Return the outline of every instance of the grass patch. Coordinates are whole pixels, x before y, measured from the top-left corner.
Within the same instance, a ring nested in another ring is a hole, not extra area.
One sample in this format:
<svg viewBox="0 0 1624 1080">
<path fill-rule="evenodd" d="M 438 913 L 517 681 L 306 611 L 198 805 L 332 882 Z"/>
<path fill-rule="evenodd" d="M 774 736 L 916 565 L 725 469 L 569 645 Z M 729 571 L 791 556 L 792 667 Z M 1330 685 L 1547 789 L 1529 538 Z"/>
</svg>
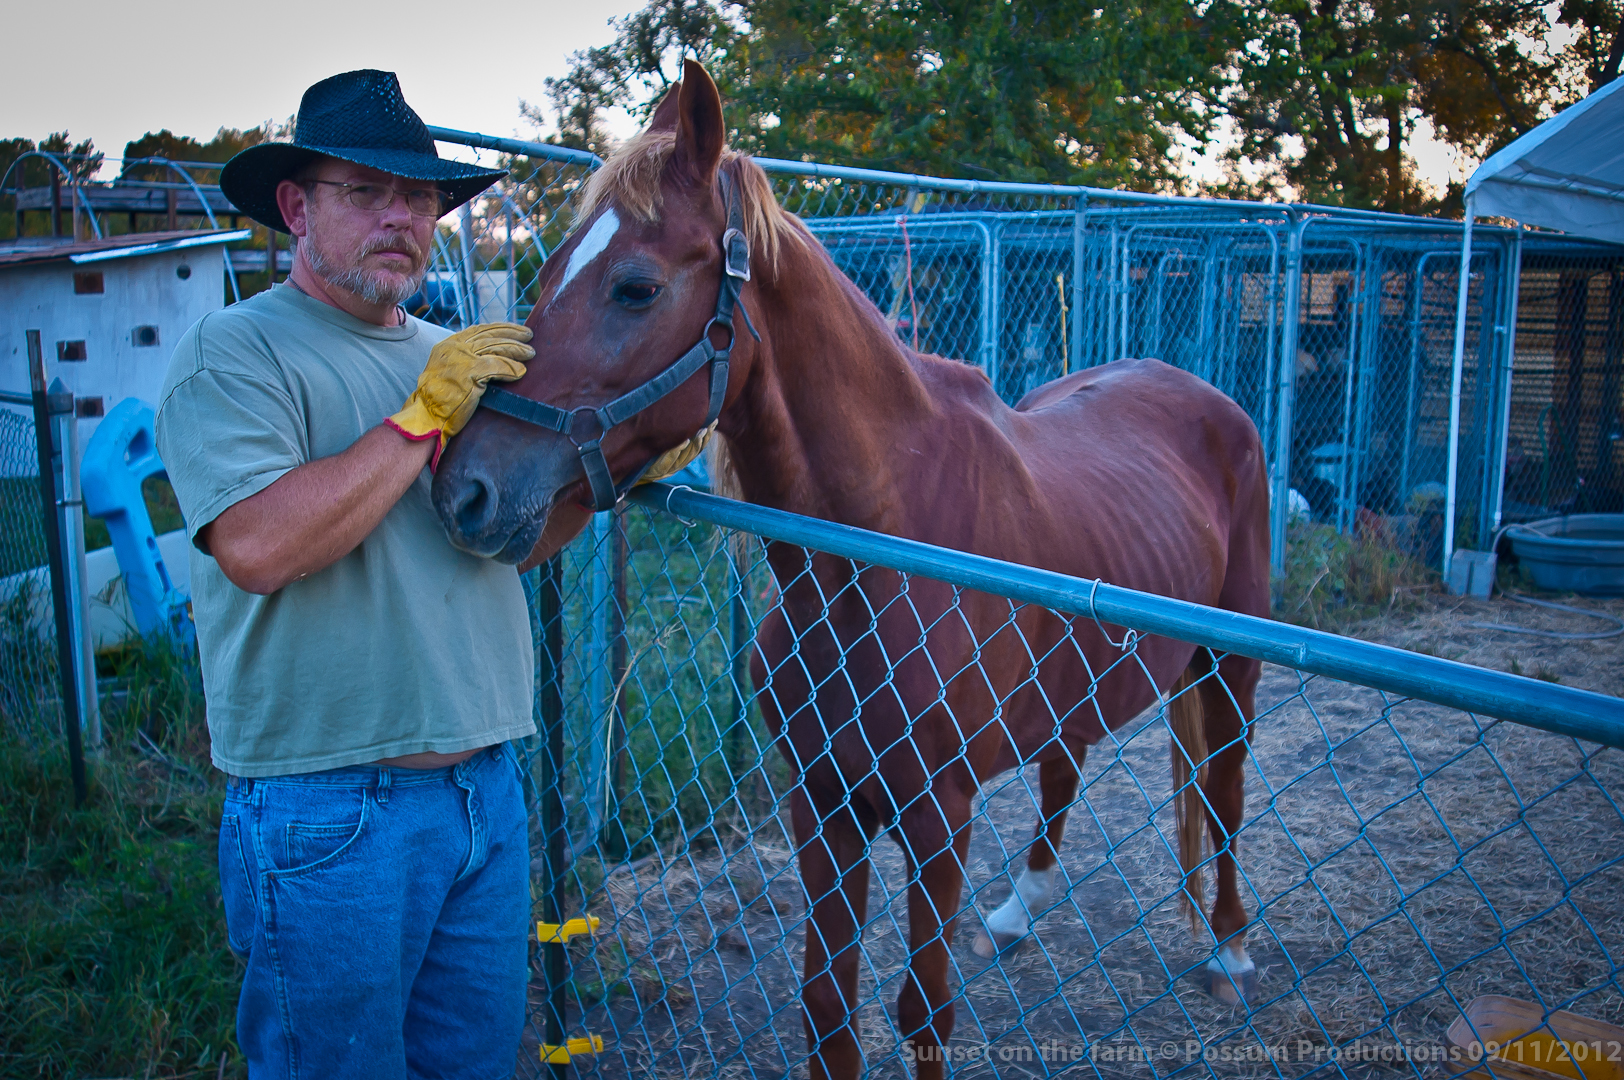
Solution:
<svg viewBox="0 0 1624 1080">
<path fill-rule="evenodd" d="M 1288 526 L 1285 572 L 1276 582 L 1275 618 L 1317 629 L 1336 630 L 1371 617 L 1413 605 L 1420 595 L 1438 585 L 1439 575 L 1410 554 L 1378 538 L 1346 535 L 1327 525 L 1297 519 Z"/>
<path fill-rule="evenodd" d="M 128 695 L 120 708 L 103 708 L 104 748 L 88 763 L 89 798 L 75 810 L 64 743 L 54 723 L 0 727 L 0 1076 L 214 1076 L 224 1054 L 226 1075 L 242 1075 L 243 1065 L 234 1041 L 234 1015 L 241 968 L 227 947 L 218 890 L 216 843 L 224 780 L 210 765 L 202 699 L 192 662 L 161 648 L 127 651 L 113 660 Z"/>
</svg>

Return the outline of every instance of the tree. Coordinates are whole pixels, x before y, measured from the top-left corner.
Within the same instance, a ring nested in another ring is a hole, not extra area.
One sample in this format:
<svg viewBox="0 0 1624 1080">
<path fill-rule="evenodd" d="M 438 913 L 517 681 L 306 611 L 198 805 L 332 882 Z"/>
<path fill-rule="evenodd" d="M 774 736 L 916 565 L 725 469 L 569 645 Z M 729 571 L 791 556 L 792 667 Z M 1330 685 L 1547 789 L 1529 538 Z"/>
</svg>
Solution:
<svg viewBox="0 0 1624 1080">
<path fill-rule="evenodd" d="M 643 11 L 619 21 L 614 44 L 574 55 L 570 75 L 547 83 L 564 139 L 602 140 L 597 118 L 610 104 L 648 109 L 674 78 L 683 54 L 707 63 L 728 101 L 733 144 L 760 154 L 840 161 L 845 164 L 952 176 L 1172 187 L 1181 179 L 1173 150 L 1181 135 L 1198 144 L 1208 137 L 1210 89 L 1220 81 L 1232 11 L 1226 0 L 1200 6 L 1181 0 L 1110 0 L 1104 8 L 1070 0 L 736 0 L 721 9 L 699 0 L 655 0 Z"/>
<path fill-rule="evenodd" d="M 242 149 L 265 141 L 271 136 L 267 126 L 245 129 L 221 127 L 212 139 L 204 143 L 187 136 L 176 135 L 166 128 L 148 133 L 126 144 L 123 155 L 126 160 L 154 157 L 161 157 L 173 161 L 206 162 L 223 164 Z M 162 181 L 174 178 L 172 172 L 165 166 L 155 164 L 125 165 L 120 178 Z"/>
<path fill-rule="evenodd" d="M 1618 0 L 1569 0 L 1555 21 L 1578 33 L 1574 48 L 1556 50 L 1549 4 L 1524 0 L 1269 0 L 1246 9 L 1242 48 L 1235 50 L 1235 85 L 1224 101 L 1240 137 L 1230 156 L 1233 162 L 1250 161 L 1266 167 L 1262 185 L 1232 184 L 1247 193 L 1284 182 L 1310 201 L 1409 212 L 1458 211 L 1459 190 L 1438 198 L 1420 185 L 1407 149 L 1419 123 L 1428 121 L 1441 139 L 1469 157 L 1481 159 L 1618 73 Z"/>
</svg>

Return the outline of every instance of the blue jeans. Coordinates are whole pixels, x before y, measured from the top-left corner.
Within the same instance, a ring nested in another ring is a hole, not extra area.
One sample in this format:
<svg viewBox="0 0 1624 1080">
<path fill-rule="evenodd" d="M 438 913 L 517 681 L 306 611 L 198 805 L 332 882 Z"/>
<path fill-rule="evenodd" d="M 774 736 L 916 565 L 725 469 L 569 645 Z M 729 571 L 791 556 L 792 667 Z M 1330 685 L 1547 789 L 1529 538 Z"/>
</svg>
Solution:
<svg viewBox="0 0 1624 1080">
<path fill-rule="evenodd" d="M 238 1040 L 253 1080 L 305 1080 L 426 1077 L 489 1080 L 513 1076 L 525 1017 L 529 925 L 528 836 L 516 752 L 503 743 L 448 769 L 418 770 L 362 766 L 294 776 L 230 780 L 221 824 L 219 858 L 229 944 L 248 961 L 238 1011 Z"/>
</svg>

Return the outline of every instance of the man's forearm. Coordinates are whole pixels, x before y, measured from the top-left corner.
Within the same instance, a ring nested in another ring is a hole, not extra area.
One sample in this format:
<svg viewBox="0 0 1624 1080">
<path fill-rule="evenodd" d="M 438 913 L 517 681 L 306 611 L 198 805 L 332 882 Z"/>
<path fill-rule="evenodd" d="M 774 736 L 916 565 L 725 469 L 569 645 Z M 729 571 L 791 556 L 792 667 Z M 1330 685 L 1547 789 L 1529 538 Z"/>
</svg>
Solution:
<svg viewBox="0 0 1624 1080">
<path fill-rule="evenodd" d="M 260 492 L 229 507 L 202 531 L 202 540 L 230 581 L 247 591 L 266 595 L 336 562 L 355 549 L 384 518 L 428 463 L 436 440 L 412 441 L 381 425 L 370 430 L 343 452 L 296 467 Z"/>
</svg>

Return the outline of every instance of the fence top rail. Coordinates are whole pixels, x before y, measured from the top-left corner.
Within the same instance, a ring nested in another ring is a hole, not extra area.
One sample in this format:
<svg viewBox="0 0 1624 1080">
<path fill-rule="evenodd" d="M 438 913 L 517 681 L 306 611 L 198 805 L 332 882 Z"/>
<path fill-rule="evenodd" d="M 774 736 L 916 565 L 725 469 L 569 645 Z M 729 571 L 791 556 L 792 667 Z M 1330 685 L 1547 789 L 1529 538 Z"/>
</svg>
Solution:
<svg viewBox="0 0 1624 1080">
<path fill-rule="evenodd" d="M 634 490 L 628 498 L 639 505 L 784 542 L 969 588 L 1223 651 L 1237 653 L 1292 668 L 1624 750 L 1624 700 L 1228 611 L 957 551 L 654 482 Z"/>
<path fill-rule="evenodd" d="M 546 158 L 564 163 L 582 165 L 595 168 L 603 164 L 603 160 L 590 152 L 553 144 L 488 135 L 445 127 L 427 126 L 428 134 L 437 141 L 494 150 L 499 152 Z"/>
<path fill-rule="evenodd" d="M 1060 185 L 945 178 L 802 161 L 757 157 L 752 159 L 767 172 L 819 179 L 837 179 L 964 194 L 998 194 L 1091 200 L 1165 206 L 1256 211 L 1272 214 L 1305 214 L 1394 223 L 1417 221 L 1414 217 L 1387 212 L 1303 203 L 1249 201 L 1126 191 L 1080 185 Z M 427 126 L 430 136 L 438 141 L 595 167 L 603 160 L 590 152 L 536 141 L 487 135 L 448 127 Z M 1439 225 L 1461 227 L 1459 222 L 1439 221 Z"/>
</svg>

